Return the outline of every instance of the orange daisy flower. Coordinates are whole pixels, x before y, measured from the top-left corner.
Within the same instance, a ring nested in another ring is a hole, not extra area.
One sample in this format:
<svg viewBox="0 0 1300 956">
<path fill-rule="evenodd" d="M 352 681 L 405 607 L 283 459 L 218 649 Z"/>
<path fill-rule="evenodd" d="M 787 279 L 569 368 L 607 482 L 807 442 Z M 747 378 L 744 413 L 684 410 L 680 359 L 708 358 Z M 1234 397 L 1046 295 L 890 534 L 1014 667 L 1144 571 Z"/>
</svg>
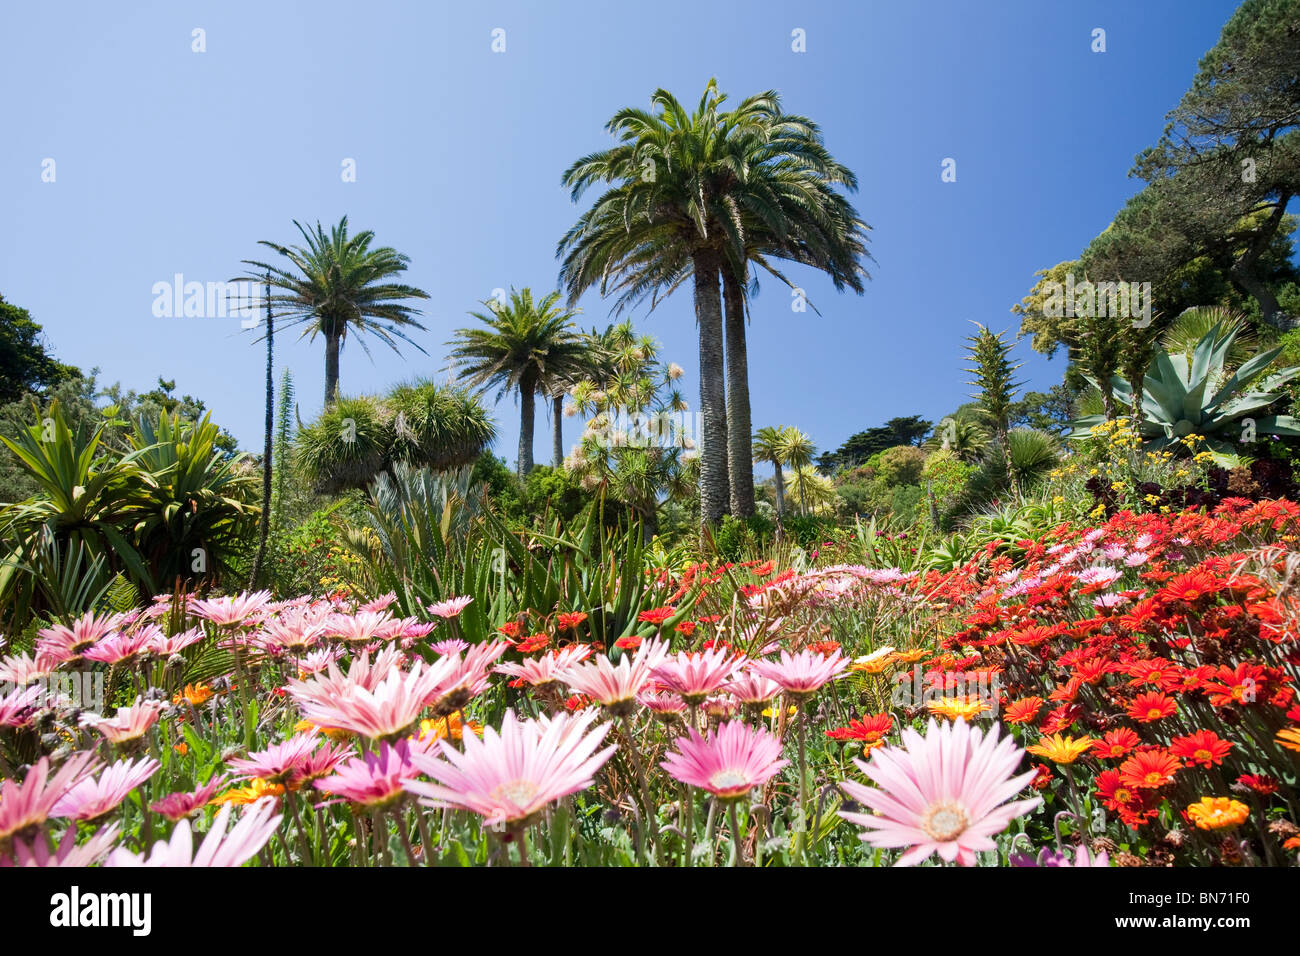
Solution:
<svg viewBox="0 0 1300 956">
<path fill-rule="evenodd" d="M 1043 698 L 1035 696 L 1030 696 L 1011 702 L 1007 707 L 1004 713 L 1004 721 L 1011 724 L 1032 722 L 1044 704 Z"/>
<path fill-rule="evenodd" d="M 1198 764 L 1206 768 L 1219 765 L 1234 745 L 1231 741 L 1224 740 L 1211 730 L 1200 730 L 1192 734 L 1175 738 L 1171 742 L 1170 751 L 1185 760 L 1189 766 Z"/>
<path fill-rule="evenodd" d="M 1130 717 L 1142 723 L 1148 723 L 1174 714 L 1178 710 L 1176 701 L 1167 695 L 1159 692 L 1147 692 L 1137 696 L 1128 708 L 1127 713 Z"/>
<path fill-rule="evenodd" d="M 1290 727 L 1279 730 L 1276 735 L 1276 741 L 1283 747 L 1295 751 L 1300 752 L 1300 727 Z"/>
<path fill-rule="evenodd" d="M 1202 797 L 1197 803 L 1189 806 L 1186 812 L 1187 816 L 1196 827 L 1203 830 L 1216 830 L 1237 827 L 1249 818 L 1249 807 L 1245 804 L 1226 797 Z"/>
<path fill-rule="evenodd" d="M 1078 738 L 1053 734 L 1041 738 L 1038 744 L 1025 747 L 1026 752 L 1051 760 L 1058 764 L 1071 764 L 1090 749 L 1094 740 L 1086 735 Z"/>
<path fill-rule="evenodd" d="M 1099 757 L 1105 759 L 1120 759 L 1132 751 L 1141 740 L 1134 731 L 1128 728 L 1119 728 L 1106 733 L 1102 739 L 1094 742 L 1093 747 L 1094 753 Z"/>
<path fill-rule="evenodd" d="M 1156 789 L 1170 782 L 1181 767 L 1180 761 L 1170 752 L 1162 748 L 1156 748 L 1151 750 L 1135 753 L 1124 761 L 1119 768 L 1119 779 L 1124 785 L 1138 789 Z"/>
</svg>

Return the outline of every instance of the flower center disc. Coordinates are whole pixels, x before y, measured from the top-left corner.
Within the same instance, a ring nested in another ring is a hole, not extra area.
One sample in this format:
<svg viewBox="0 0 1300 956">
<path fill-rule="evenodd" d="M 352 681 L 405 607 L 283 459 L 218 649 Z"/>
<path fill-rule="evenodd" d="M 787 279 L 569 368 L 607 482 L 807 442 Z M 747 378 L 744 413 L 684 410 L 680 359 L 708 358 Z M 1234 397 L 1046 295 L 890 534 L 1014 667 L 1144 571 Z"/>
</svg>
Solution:
<svg viewBox="0 0 1300 956">
<path fill-rule="evenodd" d="M 948 842 L 957 838 L 968 826 L 969 820 L 962 807 L 955 803 L 946 802 L 933 805 L 926 812 L 921 821 L 921 828 L 937 842 Z"/>
<path fill-rule="evenodd" d="M 740 789 L 748 789 L 749 777 L 741 771 L 733 769 L 723 769 L 710 776 L 709 781 L 711 786 L 718 791 L 734 791 Z"/>
<path fill-rule="evenodd" d="M 538 792 L 538 788 L 534 782 L 526 779 L 521 779 L 499 785 L 491 792 L 494 799 L 508 804 L 512 807 L 521 810 L 526 810 Z"/>
</svg>

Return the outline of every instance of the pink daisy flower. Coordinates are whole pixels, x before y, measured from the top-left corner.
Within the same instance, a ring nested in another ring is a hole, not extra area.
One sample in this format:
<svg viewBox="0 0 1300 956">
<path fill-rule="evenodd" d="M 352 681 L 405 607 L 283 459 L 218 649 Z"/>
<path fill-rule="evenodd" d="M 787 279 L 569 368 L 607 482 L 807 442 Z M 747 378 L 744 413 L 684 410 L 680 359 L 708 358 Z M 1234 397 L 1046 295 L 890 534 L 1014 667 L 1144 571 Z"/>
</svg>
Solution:
<svg viewBox="0 0 1300 956">
<path fill-rule="evenodd" d="M 190 822 L 184 819 L 177 822 L 169 841 L 157 841 L 147 858 L 119 846 L 109 857 L 104 865 L 111 867 L 239 867 L 258 853 L 271 837 L 283 818 L 275 812 L 275 800 L 261 800 L 246 809 L 234 827 L 227 833 L 226 828 L 232 809 L 230 805 L 223 806 L 216 815 L 200 848 L 194 852 Z"/>
<path fill-rule="evenodd" d="M 48 757 L 42 757 L 27 772 L 21 785 L 10 780 L 0 780 L 0 850 L 14 836 L 20 837 L 44 823 L 51 814 L 55 805 L 71 788 L 97 770 L 102 765 L 92 752 L 79 752 L 68 756 L 51 778 Z"/>
<path fill-rule="evenodd" d="M 381 743 L 378 753 L 371 751 L 340 764 L 334 774 L 314 781 L 315 788 L 367 809 L 383 809 L 406 795 L 401 781 L 419 772 L 410 763 L 411 748 L 408 740 L 400 740 L 395 744 Z"/>
<path fill-rule="evenodd" d="M 201 628 L 193 628 L 168 636 L 163 634 L 159 629 L 151 628 L 152 640 L 150 650 L 160 657 L 169 657 L 180 652 L 196 643 L 205 639 L 206 635 Z"/>
<path fill-rule="evenodd" d="M 388 593 L 380 597 L 374 599 L 360 606 L 359 610 L 364 611 L 384 611 L 396 601 L 396 595 L 393 591 Z"/>
<path fill-rule="evenodd" d="M 81 659 L 84 653 L 119 627 L 122 619 L 118 614 L 96 617 L 94 612 L 88 612 L 69 626 L 59 625 L 39 630 L 35 645 L 36 657 L 56 664 L 74 662 Z"/>
<path fill-rule="evenodd" d="M 489 683 L 492 664 L 512 646 L 505 640 L 471 646 L 462 659 L 458 656 L 441 658 L 438 663 L 449 662 L 454 665 L 454 669 L 429 698 L 427 703 L 436 717 L 445 717 L 463 708 L 475 697 L 484 691 Z"/>
<path fill-rule="evenodd" d="M 591 652 L 590 647 L 582 644 L 572 644 L 560 649 L 550 651 L 538 658 L 527 658 L 519 662 L 507 662 L 496 666 L 495 671 L 513 677 L 518 681 L 533 687 L 539 687 L 558 682 L 566 669 L 587 659 Z"/>
<path fill-rule="evenodd" d="M 128 795 L 160 769 L 160 764 L 152 758 L 144 757 L 138 761 L 120 760 L 104 769 L 96 779 L 84 778 L 67 790 L 54 805 L 50 815 L 80 821 L 93 821 L 111 812 L 119 806 Z"/>
<path fill-rule="evenodd" d="M 684 713 L 687 709 L 685 701 L 677 693 L 670 693 L 647 691 L 643 691 L 637 696 L 637 701 L 653 713 L 663 717 Z"/>
<path fill-rule="evenodd" d="M 679 693 L 688 704 L 697 705 L 727 682 L 742 663 L 732 652 L 722 649 L 714 649 L 697 653 L 681 652 L 668 658 L 653 670 L 653 674 L 663 688 Z"/>
<path fill-rule="evenodd" d="M 937 852 L 943 860 L 967 866 L 976 864 L 976 852 L 996 849 L 992 837 L 1006 828 L 1012 819 L 1027 814 L 1043 802 L 1038 798 L 1007 803 L 1036 776 L 1036 769 L 1014 776 L 1024 753 L 1010 736 L 998 740 L 997 724 L 985 735 L 962 720 L 937 724 L 932 717 L 924 737 L 912 728 L 902 729 L 902 747 L 887 746 L 873 750 L 871 761 L 855 760 L 860 770 L 880 786 L 876 789 L 850 780 L 840 784 L 846 795 L 876 813 L 839 812 L 842 817 L 868 829 L 859 837 L 875 847 L 908 848 L 895 865 L 912 866 Z"/>
<path fill-rule="evenodd" d="M 251 638 L 254 644 L 269 652 L 287 652 L 297 657 L 306 653 L 325 636 L 330 627 L 330 614 L 309 608 L 292 608 L 262 623 L 261 630 Z"/>
<path fill-rule="evenodd" d="M 227 778 L 225 774 L 214 773 L 207 784 L 195 791 L 173 793 L 149 805 L 150 811 L 160 814 L 173 822 L 186 818 L 203 809 L 212 799 L 220 788 L 225 785 Z"/>
<path fill-rule="evenodd" d="M 461 808 L 481 815 L 487 825 L 515 832 L 527 827 L 550 803 L 592 786 L 594 774 L 617 748 L 613 745 L 597 751 L 609 730 L 609 723 L 590 728 L 600 712 L 594 710 L 578 715 L 564 714 L 545 720 L 519 721 L 513 711 L 507 710 L 500 731 L 486 727 L 481 738 L 469 733 L 463 736 L 464 751 L 458 751 L 443 740 L 439 741 L 442 756 L 411 754 L 411 763 L 434 782 L 404 780 L 405 789 L 417 795 L 424 806 Z"/>
<path fill-rule="evenodd" d="M 769 702 L 782 692 L 782 687 L 774 681 L 751 671 L 734 678 L 725 684 L 722 689 L 733 696 L 741 704 L 760 704 Z"/>
<path fill-rule="evenodd" d="M 634 656 L 624 654 L 616 666 L 604 655 L 593 661 L 572 666 L 563 672 L 562 679 L 572 691 L 586 696 L 619 715 L 630 713 L 634 708 L 637 695 L 650 684 L 654 669 L 667 657 L 667 643 L 653 639 L 643 644 Z"/>
<path fill-rule="evenodd" d="M 113 847 L 120 830 L 118 822 L 102 828 L 83 844 L 77 845 L 77 830 L 76 826 L 68 827 L 56 849 L 52 853 L 45 837 L 39 836 L 29 844 L 21 841 L 14 841 L 12 859 L 0 853 L 0 867 L 68 867 L 83 868 L 100 863 Z"/>
<path fill-rule="evenodd" d="M 457 617 L 473 601 L 473 597 L 456 597 L 430 605 L 425 609 L 432 615 L 445 619 L 451 619 Z"/>
<path fill-rule="evenodd" d="M 101 718 L 94 715 L 83 715 L 81 723 L 96 730 L 110 743 L 119 745 L 141 738 L 158 720 L 162 704 L 155 702 L 145 702 L 138 698 L 132 706 L 118 709 L 113 718 Z"/>
<path fill-rule="evenodd" d="M 148 628 L 131 633 L 113 633 L 83 653 L 83 659 L 112 665 L 130 661 L 140 656 L 151 652 L 153 633 Z"/>
<path fill-rule="evenodd" d="M 244 758 L 231 758 L 226 763 L 239 779 L 258 778 L 272 784 L 289 784 L 305 769 L 312 754 L 321 743 L 321 738 L 314 732 L 294 736 L 260 751 L 251 752 Z M 323 726 L 336 726 L 332 724 L 319 724 Z"/>
<path fill-rule="evenodd" d="M 39 686 L 27 687 L 18 686 L 0 698 L 0 727 L 21 727 L 29 723 L 39 704 L 43 691 Z"/>
<path fill-rule="evenodd" d="M 739 720 L 722 724 L 702 737 L 695 728 L 688 728 L 688 736 L 675 739 L 676 751 L 670 751 L 661 765 L 674 779 L 710 793 L 723 801 L 743 798 L 754 788 L 766 783 L 790 762 L 781 758 L 781 744 L 774 735 L 763 729 L 752 728 Z"/>
<path fill-rule="evenodd" d="M 446 639 L 430 645 L 430 647 L 434 652 L 442 656 L 448 656 L 458 654 L 467 649 L 470 645 L 464 640 L 457 638 Z"/>
<path fill-rule="evenodd" d="M 301 682 L 290 682 L 290 692 L 299 702 L 303 717 L 318 725 L 347 731 L 373 739 L 393 739 L 406 734 L 426 707 L 431 696 L 435 695 L 458 665 L 457 658 L 441 658 L 430 666 L 417 659 L 409 672 L 394 668 L 371 689 L 355 683 L 342 683 L 337 693 L 321 698 L 300 693 Z M 331 664 L 331 676 L 338 674 Z"/>
<path fill-rule="evenodd" d="M 251 593 L 247 592 L 232 596 L 219 597 L 205 600 L 190 599 L 190 609 L 192 614 L 221 627 L 239 627 L 249 623 L 255 623 L 255 619 L 265 611 L 271 597 L 269 590 Z"/>
<path fill-rule="evenodd" d="M 850 665 L 849 659 L 842 656 L 837 649 L 830 657 L 805 649 L 793 655 L 782 649 L 778 661 L 759 659 L 750 661 L 748 665 L 750 671 L 777 683 L 789 694 L 798 697 L 809 696 L 836 677 Z"/>
<path fill-rule="evenodd" d="M 385 612 L 366 612 L 362 611 L 352 615 L 338 614 L 332 616 L 328 623 L 327 634 L 351 644 L 359 643 L 364 644 L 376 639 L 387 640 L 393 636 L 394 619 Z"/>
<path fill-rule="evenodd" d="M 12 683 L 18 686 L 25 686 L 48 676 L 55 669 L 55 662 L 44 659 L 36 659 L 25 653 L 5 657 L 0 663 L 0 682 Z"/>
</svg>

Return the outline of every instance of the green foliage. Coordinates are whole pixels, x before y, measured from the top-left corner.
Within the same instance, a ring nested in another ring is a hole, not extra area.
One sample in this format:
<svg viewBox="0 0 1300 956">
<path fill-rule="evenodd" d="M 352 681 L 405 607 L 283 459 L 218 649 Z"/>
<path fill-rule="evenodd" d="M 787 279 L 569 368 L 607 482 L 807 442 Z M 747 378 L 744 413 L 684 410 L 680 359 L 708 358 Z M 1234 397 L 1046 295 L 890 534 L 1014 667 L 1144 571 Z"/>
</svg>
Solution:
<svg viewBox="0 0 1300 956">
<path fill-rule="evenodd" d="M 775 533 L 775 524 L 767 518 L 757 514 L 746 519 L 740 519 L 728 514 L 713 532 L 713 543 L 719 560 L 735 562 L 757 557 L 765 552 Z"/>
<path fill-rule="evenodd" d="M 842 468 L 851 468 L 864 463 L 880 452 L 892 447 L 918 445 L 932 431 L 933 423 L 917 415 L 903 417 L 896 417 L 879 426 L 854 434 L 833 452 L 828 451 L 817 458 L 818 467 L 827 474 L 833 474 Z"/>
<path fill-rule="evenodd" d="M 1275 347 L 1256 354 L 1231 373 L 1225 365 L 1241 330 L 1217 323 L 1205 333 L 1189 354 L 1158 349 L 1143 382 L 1141 435 L 1151 449 L 1178 448 L 1189 435 L 1201 436 L 1220 461 L 1234 462 L 1237 456 L 1251 451 L 1249 442 L 1262 435 L 1300 436 L 1300 422 L 1287 415 L 1266 414 L 1271 406 L 1285 398 L 1282 387 L 1300 374 L 1300 367 L 1290 367 L 1264 374 L 1282 349 Z M 1116 375 L 1110 382 L 1110 391 L 1126 406 L 1133 404 L 1130 384 Z M 1071 438 L 1086 438 L 1102 418 L 1094 415 L 1079 419 Z"/>
<path fill-rule="evenodd" d="M 58 362 L 47 351 L 41 340 L 42 328 L 31 317 L 28 311 L 5 301 L 0 294 L 0 404 L 13 403 L 29 393 L 44 393 L 61 382 L 80 375 L 79 370 Z"/>
<path fill-rule="evenodd" d="M 495 426 L 478 401 L 463 389 L 427 382 L 399 386 L 386 396 L 341 397 L 325 408 L 316 420 L 299 431 L 294 450 L 295 463 L 319 493 L 333 494 L 350 489 L 364 489 L 385 471 L 391 473 L 398 463 L 443 470 L 472 463 L 495 436 Z"/>
<path fill-rule="evenodd" d="M 121 452 L 103 443 L 110 422 L 84 420 L 71 429 L 57 403 L 14 439 L 0 436 L 38 492 L 20 503 L 0 506 L 0 544 L 7 556 L 0 570 L 0 604 L 20 623 L 31 613 L 54 611 L 69 592 L 59 584 L 52 585 L 62 596 L 53 595 L 43 573 L 83 580 L 74 589 L 84 597 L 103 588 L 115 573 L 123 573 L 133 584 L 151 594 L 175 577 L 219 579 L 258 511 L 252 504 L 256 477 L 215 447 L 219 429 L 205 417 L 195 424 L 162 412 L 156 421 L 139 419 L 126 434 L 127 450 Z"/>
</svg>

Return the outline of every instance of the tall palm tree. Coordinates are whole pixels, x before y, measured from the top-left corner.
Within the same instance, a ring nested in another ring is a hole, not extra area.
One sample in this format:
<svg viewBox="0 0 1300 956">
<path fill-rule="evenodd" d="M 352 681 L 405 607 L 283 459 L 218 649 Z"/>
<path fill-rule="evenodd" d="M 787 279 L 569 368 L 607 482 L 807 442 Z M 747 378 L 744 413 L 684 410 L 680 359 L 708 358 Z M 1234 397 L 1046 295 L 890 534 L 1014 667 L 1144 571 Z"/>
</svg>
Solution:
<svg viewBox="0 0 1300 956">
<path fill-rule="evenodd" d="M 689 278 L 694 278 L 701 349 L 701 411 L 704 418 L 704 456 L 701 462 L 702 519 L 712 521 L 727 508 L 742 517 L 753 513 L 753 483 L 744 306 L 749 290 L 758 291 L 748 274 L 751 261 L 790 284 L 768 261 L 774 258 L 800 262 L 829 272 L 838 289 L 848 285 L 861 293 L 866 226 L 831 184 L 857 188 L 851 173 L 828 156 L 815 125 L 803 118 L 781 113 L 778 94 L 771 91 L 749 98 L 728 113 L 717 110 L 726 98 L 711 80 L 696 112 L 689 116 L 671 95 L 660 89 L 652 100 L 659 113 L 624 110 L 608 126 L 623 139 L 619 147 L 578 160 L 565 176 L 576 197 L 594 180 L 618 181 L 561 241 L 560 251 L 567 254 L 563 273 L 573 296 L 599 281 L 602 292 L 618 291 L 618 307 L 671 293 Z M 720 278 L 725 306 L 725 342 L 714 313 Z M 725 354 L 725 378 L 711 363 Z M 715 445 L 719 435 L 726 435 L 725 453 Z M 717 500 L 719 485 L 726 490 L 725 502 Z M 697 271 L 702 260 L 709 272 L 702 277 Z"/>
<path fill-rule="evenodd" d="M 651 99 L 655 112 L 631 108 L 620 110 L 606 126 L 621 141 L 616 147 L 580 158 L 563 175 L 575 202 L 593 183 L 614 183 L 562 238 L 556 253 L 564 257 L 561 276 L 573 303 L 589 287 L 600 284 L 604 293 L 611 277 L 617 279 L 642 263 L 665 259 L 690 263 L 699 340 L 701 439 L 700 484 L 701 522 L 716 525 L 729 506 L 723 355 L 722 299 L 719 286 L 726 245 L 741 240 L 735 228 L 734 197 L 727 195 L 729 155 L 724 143 L 737 127 L 752 121 L 763 106 L 753 98 L 727 114 L 718 110 L 723 98 L 711 80 L 692 114 L 667 90 L 658 89 Z"/>
<path fill-rule="evenodd" d="M 752 449 L 752 454 L 755 461 L 770 463 L 775 468 L 774 487 L 778 519 L 783 516 L 785 509 L 784 491 L 785 487 L 783 469 L 785 464 L 784 449 L 781 437 L 781 427 L 766 426 L 755 433 Z"/>
<path fill-rule="evenodd" d="M 778 519 L 785 513 L 785 492 L 784 467 L 796 469 L 809 467 L 816 448 L 810 437 L 794 426 L 768 426 L 758 430 L 754 437 L 752 451 L 753 459 L 773 464 L 775 471 L 775 493 Z"/>
<path fill-rule="evenodd" d="M 425 329 L 414 317 L 421 312 L 403 303 L 406 299 L 428 299 L 425 291 L 390 280 L 406 271 L 409 258 L 388 247 L 370 248 L 375 233 L 366 230 L 349 237 L 347 216 L 327 233 L 318 221 L 313 232 L 294 220 L 306 246 L 286 246 L 262 239 L 259 243 L 276 251 L 290 263 L 286 268 L 250 259 L 243 261 L 262 273 L 270 273 L 272 286 L 280 292 L 272 295 L 271 304 L 283 326 L 307 325 L 302 334 L 314 340 L 319 333 L 326 340 L 324 404 L 329 405 L 338 394 L 340 352 L 350 332 L 370 354 L 363 335 L 371 333 L 398 352 L 397 338 L 414 345 L 402 329 L 408 328 Z"/>
<path fill-rule="evenodd" d="M 784 462 L 795 472 L 810 470 L 816 447 L 810 436 L 793 426 L 785 426 L 781 428 L 780 445 Z M 806 514 L 806 495 L 800 494 L 801 510 Z"/>
<path fill-rule="evenodd" d="M 512 289 L 507 304 L 487 299 L 488 312 L 469 312 L 483 327 L 457 329 L 451 343 L 453 361 L 464 364 L 461 373 L 466 384 L 484 391 L 495 386 L 498 401 L 509 391 L 518 391 L 521 410 L 521 422 L 518 457 L 518 475 L 526 475 L 533 467 L 535 399 L 539 392 L 551 398 L 557 382 L 579 377 L 587 352 L 587 344 L 571 321 L 579 311 L 559 305 L 560 292 L 552 292 L 536 302 L 529 287 L 518 291 Z"/>
</svg>

